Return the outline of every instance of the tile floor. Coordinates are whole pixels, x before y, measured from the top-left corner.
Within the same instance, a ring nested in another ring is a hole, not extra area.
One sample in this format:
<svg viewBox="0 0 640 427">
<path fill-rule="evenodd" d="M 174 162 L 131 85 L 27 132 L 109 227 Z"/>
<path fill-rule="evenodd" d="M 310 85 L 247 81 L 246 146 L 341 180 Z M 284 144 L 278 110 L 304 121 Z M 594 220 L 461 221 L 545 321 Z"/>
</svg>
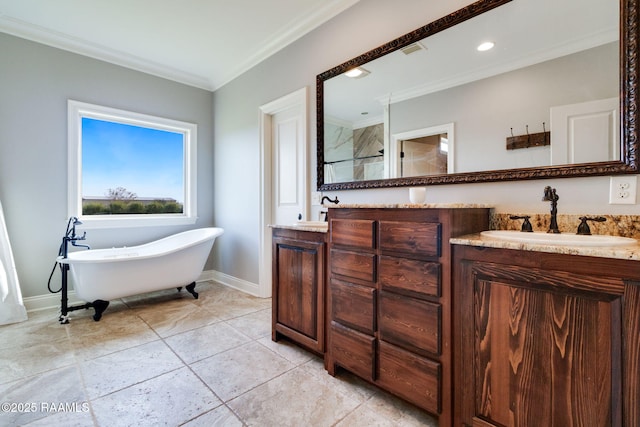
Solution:
<svg viewBox="0 0 640 427">
<path fill-rule="evenodd" d="M 201 297 L 196 301 L 187 292 L 165 291 L 113 301 L 100 322 L 92 321 L 93 310 L 72 311 L 69 325 L 59 325 L 57 309 L 31 313 L 28 321 L 0 327 L 0 426 L 190 426 L 436 426 L 437 422 L 426 414 L 342 371 L 334 378 L 325 372 L 321 359 L 283 340 L 275 344 L 271 339 L 271 300 L 256 298 L 213 282 L 202 282 L 196 287 Z"/>
</svg>

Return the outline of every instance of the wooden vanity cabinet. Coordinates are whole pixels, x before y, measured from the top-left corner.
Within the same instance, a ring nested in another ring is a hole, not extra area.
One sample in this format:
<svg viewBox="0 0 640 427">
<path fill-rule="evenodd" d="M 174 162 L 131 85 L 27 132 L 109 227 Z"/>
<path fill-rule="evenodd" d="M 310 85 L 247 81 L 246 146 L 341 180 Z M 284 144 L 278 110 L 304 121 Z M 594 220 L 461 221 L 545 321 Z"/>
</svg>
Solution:
<svg viewBox="0 0 640 427">
<path fill-rule="evenodd" d="M 636 261 L 454 245 L 455 276 L 453 298 L 455 302 L 455 426 L 494 426 L 640 426 L 640 262 Z"/>
<path fill-rule="evenodd" d="M 325 290 L 326 233 L 282 228 L 273 228 L 272 235 L 272 340 L 276 341 L 284 336 L 313 352 L 322 355 L 325 350 Z"/>
<path fill-rule="evenodd" d="M 337 368 L 343 368 L 437 416 L 441 426 L 451 425 L 452 420 L 451 277 L 451 260 L 450 237 L 488 229 L 489 209 L 333 208 L 329 210 L 328 308 L 328 335 L 325 365 L 330 375 L 335 375 Z"/>
</svg>

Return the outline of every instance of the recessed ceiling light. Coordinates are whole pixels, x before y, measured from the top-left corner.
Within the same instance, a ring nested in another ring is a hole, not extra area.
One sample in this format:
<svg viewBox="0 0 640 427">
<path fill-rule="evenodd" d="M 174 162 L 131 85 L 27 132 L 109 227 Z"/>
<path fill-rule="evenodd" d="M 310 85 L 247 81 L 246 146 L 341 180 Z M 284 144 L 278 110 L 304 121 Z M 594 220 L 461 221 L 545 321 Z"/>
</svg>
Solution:
<svg viewBox="0 0 640 427">
<path fill-rule="evenodd" d="M 482 52 L 487 51 L 491 49 L 495 46 L 495 43 L 491 42 L 482 42 L 477 48 L 478 51 Z"/>
<path fill-rule="evenodd" d="M 345 76 L 352 78 L 360 78 L 365 76 L 371 73 L 367 70 L 361 67 L 356 67 L 352 69 L 351 69 L 344 73 Z"/>
</svg>

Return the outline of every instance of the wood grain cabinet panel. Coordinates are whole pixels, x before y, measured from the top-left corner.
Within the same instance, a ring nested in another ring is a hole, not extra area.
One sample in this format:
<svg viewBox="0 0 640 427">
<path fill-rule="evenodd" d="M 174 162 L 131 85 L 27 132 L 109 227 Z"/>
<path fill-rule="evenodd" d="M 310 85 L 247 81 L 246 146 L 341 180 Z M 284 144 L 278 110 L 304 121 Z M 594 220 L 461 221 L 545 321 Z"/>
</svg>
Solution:
<svg viewBox="0 0 640 427">
<path fill-rule="evenodd" d="M 402 296 L 382 291 L 379 300 L 379 338 L 414 352 L 427 355 L 439 355 L 441 351 L 441 306 L 438 304 Z"/>
<path fill-rule="evenodd" d="M 441 253 L 441 224 L 437 223 L 432 223 L 393 221 L 380 221 L 380 246 L 381 250 L 386 251 L 402 252 L 412 254 L 419 254 L 423 256 L 439 257 Z"/>
<path fill-rule="evenodd" d="M 376 329 L 375 300 L 376 289 L 374 288 L 356 285 L 333 279 L 331 281 L 332 302 L 332 319 L 343 324 L 359 330 L 362 332 L 373 335 Z"/>
<path fill-rule="evenodd" d="M 375 365 L 374 361 L 375 347 L 375 338 L 370 336 L 345 327 L 333 321 L 331 325 L 332 345 L 332 352 L 333 362 L 368 380 L 375 381 Z"/>
<path fill-rule="evenodd" d="M 375 237 L 375 221 L 371 220 L 343 219 L 330 220 L 331 234 L 331 244 L 335 245 L 339 245 L 357 247 L 365 249 L 374 249 L 376 244 Z"/>
<path fill-rule="evenodd" d="M 429 262 L 397 257 L 381 256 L 379 264 L 379 281 L 382 289 L 384 289 L 419 297 L 439 297 L 441 294 L 441 264 L 438 262 Z"/>
<path fill-rule="evenodd" d="M 317 288 L 314 283 L 316 278 L 316 265 L 317 247 L 305 248 L 298 246 L 292 246 L 284 243 L 279 245 L 276 256 L 279 267 L 277 273 L 277 277 L 279 285 L 279 301 L 276 314 L 279 322 L 301 333 L 315 338 L 317 330 L 315 322 L 317 307 Z"/>
<path fill-rule="evenodd" d="M 284 336 L 318 354 L 323 354 L 325 350 L 325 284 L 326 234 L 322 233 L 283 229 L 273 229 L 272 266 L 272 339 L 275 341 Z"/>
<path fill-rule="evenodd" d="M 455 288 L 458 347 L 455 406 L 459 418 L 455 425 L 523 427 L 530 426 L 639 426 L 638 409 L 638 365 L 640 358 L 640 346 L 627 344 L 640 336 L 640 322 L 634 321 L 625 326 L 625 321 L 639 311 L 637 279 L 640 275 L 640 262 L 543 253 L 525 257 L 513 250 L 462 247 L 456 247 L 456 260 L 461 268 Z"/>
<path fill-rule="evenodd" d="M 478 368 L 475 373 L 477 388 L 484 391 L 476 396 L 476 405 L 481 416 L 500 425 L 581 425 L 612 426 L 611 400 L 612 396 L 612 339 L 619 343 L 621 329 L 617 328 L 617 337 L 610 337 L 614 324 L 620 324 L 620 298 L 611 302 L 514 286 L 493 282 L 479 282 L 474 292 L 477 303 L 474 308 Z"/>
<path fill-rule="evenodd" d="M 436 208 L 329 208 L 329 237 L 328 320 L 331 326 L 328 330 L 327 351 L 325 355 L 325 368 L 334 376 L 338 368 L 346 369 L 437 417 L 439 427 L 450 427 L 453 422 L 452 282 L 453 268 L 449 238 L 488 229 L 489 208 L 442 209 Z"/>
<path fill-rule="evenodd" d="M 406 400 L 428 410 L 433 413 L 441 413 L 441 367 L 439 363 L 427 358 L 421 357 L 381 341 L 379 347 L 378 365 L 379 363 L 378 383 Z"/>
<path fill-rule="evenodd" d="M 331 249 L 331 273 L 337 275 L 369 282 L 375 282 L 376 276 L 376 255 L 368 253 L 361 253 L 336 249 Z"/>
</svg>

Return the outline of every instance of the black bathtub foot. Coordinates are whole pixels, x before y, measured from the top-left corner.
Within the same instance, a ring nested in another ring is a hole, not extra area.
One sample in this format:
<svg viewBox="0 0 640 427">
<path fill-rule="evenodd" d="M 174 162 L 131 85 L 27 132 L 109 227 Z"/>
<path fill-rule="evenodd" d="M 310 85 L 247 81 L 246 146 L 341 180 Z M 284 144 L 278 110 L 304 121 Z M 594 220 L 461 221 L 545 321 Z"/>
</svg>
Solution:
<svg viewBox="0 0 640 427">
<path fill-rule="evenodd" d="M 92 304 L 94 308 L 95 312 L 94 316 L 93 317 L 94 321 L 98 321 L 102 318 L 102 313 L 106 310 L 109 304 L 109 301 L 99 300 L 94 300 Z"/>
<path fill-rule="evenodd" d="M 193 295 L 194 299 L 198 299 L 198 294 L 195 290 L 196 282 L 192 282 L 192 283 L 186 286 L 186 290 Z"/>
</svg>

